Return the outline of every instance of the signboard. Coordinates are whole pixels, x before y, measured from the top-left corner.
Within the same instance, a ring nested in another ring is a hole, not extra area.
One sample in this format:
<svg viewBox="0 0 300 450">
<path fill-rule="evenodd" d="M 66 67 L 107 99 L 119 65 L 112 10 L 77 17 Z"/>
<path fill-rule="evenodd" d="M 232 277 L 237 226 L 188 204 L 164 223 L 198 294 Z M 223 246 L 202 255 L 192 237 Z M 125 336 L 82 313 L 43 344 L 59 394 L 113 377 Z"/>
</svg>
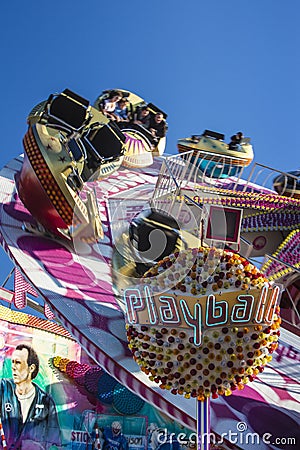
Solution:
<svg viewBox="0 0 300 450">
<path fill-rule="evenodd" d="M 202 341 L 202 331 L 214 327 L 218 327 L 230 324 L 236 325 L 257 324 L 272 324 L 274 312 L 280 292 L 280 288 L 276 285 L 272 290 L 266 286 L 262 289 L 253 289 L 248 292 L 246 291 L 223 292 L 201 297 L 171 294 L 153 295 L 149 287 L 145 286 L 143 290 L 139 289 L 126 289 L 124 293 L 128 323 L 132 325 L 136 324 L 174 326 L 181 328 L 189 328 L 193 329 L 194 339 L 194 345 L 201 345 Z"/>
<path fill-rule="evenodd" d="M 235 208 L 222 206 L 210 205 L 205 205 L 205 209 L 207 209 L 207 217 L 205 221 L 205 240 L 215 241 L 219 241 L 234 244 L 238 244 L 240 240 L 240 232 L 242 217 L 242 209 Z"/>
</svg>

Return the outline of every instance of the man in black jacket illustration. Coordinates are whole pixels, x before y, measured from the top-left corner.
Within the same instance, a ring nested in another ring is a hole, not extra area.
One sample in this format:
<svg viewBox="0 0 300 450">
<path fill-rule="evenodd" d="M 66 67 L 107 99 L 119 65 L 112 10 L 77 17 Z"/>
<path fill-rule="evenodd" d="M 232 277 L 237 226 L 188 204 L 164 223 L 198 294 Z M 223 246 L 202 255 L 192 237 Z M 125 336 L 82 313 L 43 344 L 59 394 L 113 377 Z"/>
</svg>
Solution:
<svg viewBox="0 0 300 450">
<path fill-rule="evenodd" d="M 40 448 L 47 449 L 53 444 L 60 445 L 60 432 L 55 404 L 51 396 L 41 389 L 37 384 L 31 381 L 37 376 L 39 369 L 39 359 L 37 354 L 33 348 L 25 344 L 21 344 L 16 347 L 11 357 L 12 367 L 12 379 L 2 379 L 0 382 L 0 410 L 3 429 L 8 449 L 22 449 L 31 442 L 39 443 Z"/>
</svg>

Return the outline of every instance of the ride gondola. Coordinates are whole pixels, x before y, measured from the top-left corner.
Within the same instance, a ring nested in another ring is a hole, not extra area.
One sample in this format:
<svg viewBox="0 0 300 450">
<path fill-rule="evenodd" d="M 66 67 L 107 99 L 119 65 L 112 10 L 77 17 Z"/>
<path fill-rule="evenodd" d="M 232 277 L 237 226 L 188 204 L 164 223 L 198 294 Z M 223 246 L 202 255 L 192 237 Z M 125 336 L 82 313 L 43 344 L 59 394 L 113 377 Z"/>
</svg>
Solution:
<svg viewBox="0 0 300 450">
<path fill-rule="evenodd" d="M 188 138 L 178 139 L 178 147 L 179 153 L 184 153 L 193 150 L 193 160 L 196 161 L 200 171 L 206 176 L 214 178 L 225 178 L 229 176 L 233 176 L 238 175 L 242 168 L 247 166 L 252 162 L 254 155 L 252 146 L 249 138 L 242 138 L 237 142 L 232 142 L 228 144 L 224 142 L 225 137 L 224 134 L 218 133 L 210 130 L 206 130 L 200 135 L 194 135 Z"/>
<path fill-rule="evenodd" d="M 276 192 L 279 194 L 287 197 L 300 198 L 300 170 L 295 171 L 290 171 L 285 174 L 281 174 L 274 178 L 273 182 L 273 186 Z"/>
<path fill-rule="evenodd" d="M 117 126 L 89 104 L 89 101 L 66 88 L 61 94 L 51 94 L 47 101 L 42 102 L 31 111 L 27 121 L 29 126 L 23 141 L 25 153 L 21 171 L 16 176 L 16 184 L 20 199 L 38 223 L 41 230 L 46 230 L 53 234 L 70 238 L 78 234 L 82 240 L 89 241 L 97 240 L 102 237 L 103 233 L 95 195 L 92 189 L 87 187 L 84 194 L 85 198 L 80 194 L 87 180 L 100 179 L 111 174 L 121 165 L 124 151 L 125 136 Z"/>
<path fill-rule="evenodd" d="M 151 165 L 153 161 L 153 156 L 161 156 L 164 152 L 166 146 L 167 118 L 167 114 L 152 103 L 148 103 L 141 97 L 131 92 L 121 89 L 116 89 L 112 90 L 105 90 L 98 96 L 93 106 L 100 111 L 103 111 L 105 102 L 114 93 L 121 93 L 122 99 L 126 99 L 127 103 L 128 118 L 124 121 L 117 121 L 118 126 L 126 136 L 125 151 L 123 163 L 124 166 L 141 168 Z M 162 121 L 165 128 L 165 132 L 163 136 L 154 136 L 148 128 L 137 122 L 138 115 L 142 108 L 146 108 L 149 113 L 149 119 L 154 119 L 157 114 L 162 115 Z"/>
</svg>

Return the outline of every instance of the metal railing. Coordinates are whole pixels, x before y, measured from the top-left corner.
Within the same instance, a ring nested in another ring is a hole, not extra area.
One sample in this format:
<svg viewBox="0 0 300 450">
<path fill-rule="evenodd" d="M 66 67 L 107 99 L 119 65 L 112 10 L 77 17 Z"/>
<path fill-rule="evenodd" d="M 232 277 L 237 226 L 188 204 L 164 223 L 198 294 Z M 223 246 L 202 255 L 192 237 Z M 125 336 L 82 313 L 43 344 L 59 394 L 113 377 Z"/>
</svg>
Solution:
<svg viewBox="0 0 300 450">
<path fill-rule="evenodd" d="M 240 179 L 242 174 L 240 174 L 236 181 L 235 185 L 233 186 L 233 190 L 241 190 L 249 192 L 262 192 L 267 191 L 272 192 L 276 194 L 274 190 L 273 183 L 275 178 L 282 176 L 284 184 L 281 190 L 280 195 L 285 195 L 292 198 L 295 193 L 300 182 L 300 177 L 292 174 L 281 171 L 259 163 L 252 163 L 254 164 L 249 168 L 250 172 L 248 176 L 245 180 Z M 293 188 L 288 191 L 288 181 L 293 179 Z"/>
<path fill-rule="evenodd" d="M 157 199 L 167 194 L 177 193 L 182 189 L 188 187 L 195 191 L 206 186 L 213 186 L 232 191 L 270 193 L 277 194 L 273 186 L 274 178 L 282 177 L 283 182 L 281 188 L 280 194 L 292 197 L 295 193 L 300 183 L 300 177 L 292 174 L 281 171 L 259 163 L 253 163 L 248 167 L 236 166 L 236 158 L 212 153 L 209 154 L 203 151 L 199 150 L 196 158 L 194 152 L 190 151 L 166 157 L 163 162 L 153 195 L 153 199 Z"/>
</svg>

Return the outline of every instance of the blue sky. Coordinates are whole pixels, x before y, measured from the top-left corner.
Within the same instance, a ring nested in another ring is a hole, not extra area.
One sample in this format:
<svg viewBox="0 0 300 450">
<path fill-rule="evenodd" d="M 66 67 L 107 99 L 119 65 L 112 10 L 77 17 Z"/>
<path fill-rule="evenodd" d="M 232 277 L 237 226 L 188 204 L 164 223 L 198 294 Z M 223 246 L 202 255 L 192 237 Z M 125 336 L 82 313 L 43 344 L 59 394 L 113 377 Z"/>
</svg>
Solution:
<svg viewBox="0 0 300 450">
<path fill-rule="evenodd" d="M 205 0 L 156 0 L 140 1 L 74 0 L 31 1 L 15 0 L 1 5 L 0 45 L 1 49 L 1 112 L 2 138 L 1 165 L 22 151 L 22 138 L 26 128 L 26 116 L 32 107 L 51 93 L 69 87 L 92 101 L 105 88 L 122 87 L 133 91 L 158 105 L 169 114 L 169 136 L 167 152 L 176 153 L 176 142 L 178 138 L 202 131 L 207 128 L 222 132 L 228 137 L 239 129 L 252 138 L 256 161 L 284 170 L 291 170 L 299 167 L 297 132 L 300 110 L 300 61 L 299 54 L 300 34 L 299 30 L 300 8 L 298 0 Z"/>
<path fill-rule="evenodd" d="M 252 139 L 256 161 L 284 171 L 299 169 L 299 152 L 298 133 L 300 110 L 300 60 L 299 56 L 300 40 L 299 24 L 300 18 L 300 5 L 298 0 L 185 0 L 112 1 L 102 0 L 52 0 L 48 2 L 40 0 L 2 2 L 0 11 L 1 99 L 0 103 L 1 133 L 0 167 L 22 152 L 22 138 L 26 130 L 26 116 L 35 104 L 48 97 L 50 93 L 60 91 L 67 87 L 93 101 L 103 89 L 120 87 L 135 92 L 167 112 L 169 125 L 167 153 L 176 153 L 176 142 L 178 138 L 200 133 L 206 128 L 224 133 L 228 139 L 234 132 L 241 130 Z"/>
</svg>

